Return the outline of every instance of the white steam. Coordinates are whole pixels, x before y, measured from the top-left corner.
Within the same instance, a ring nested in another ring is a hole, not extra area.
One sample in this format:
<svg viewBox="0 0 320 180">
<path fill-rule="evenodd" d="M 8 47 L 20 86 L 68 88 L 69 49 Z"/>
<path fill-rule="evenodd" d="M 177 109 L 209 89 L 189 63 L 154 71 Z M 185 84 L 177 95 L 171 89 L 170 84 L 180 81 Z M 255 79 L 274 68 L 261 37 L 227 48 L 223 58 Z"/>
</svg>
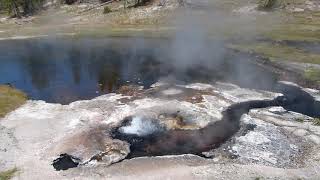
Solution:
<svg viewBox="0 0 320 180">
<path fill-rule="evenodd" d="M 134 134 L 140 136 L 144 136 L 152 134 L 160 130 L 159 124 L 158 124 L 153 121 L 144 119 L 140 117 L 133 117 L 132 120 L 129 125 L 121 127 L 119 130 L 121 133 L 130 134 Z"/>
</svg>

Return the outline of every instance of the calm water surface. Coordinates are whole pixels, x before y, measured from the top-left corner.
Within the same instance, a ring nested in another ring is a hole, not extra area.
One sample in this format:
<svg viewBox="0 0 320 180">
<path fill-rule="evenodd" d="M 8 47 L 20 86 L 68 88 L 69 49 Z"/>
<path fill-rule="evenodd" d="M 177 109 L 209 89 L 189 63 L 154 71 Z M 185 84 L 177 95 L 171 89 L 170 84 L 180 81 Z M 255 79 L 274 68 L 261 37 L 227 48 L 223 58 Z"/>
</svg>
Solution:
<svg viewBox="0 0 320 180">
<path fill-rule="evenodd" d="M 121 85 L 134 83 L 147 87 L 156 81 L 160 73 L 158 68 L 153 68 L 156 64 L 153 50 L 144 46 L 143 48 L 135 47 L 130 43 L 139 43 L 138 40 L 118 39 L 119 40 L 105 39 L 101 40 L 97 39 L 42 39 L 40 40 L 26 40 L 4 41 L 0 42 L 0 84 L 9 83 L 20 89 L 24 90 L 32 99 L 39 99 L 51 102 L 67 103 L 81 99 L 88 99 L 103 94 L 113 92 Z"/>
<path fill-rule="evenodd" d="M 174 49 L 175 45 L 171 46 L 168 40 L 119 38 L 113 39 L 84 38 L 76 39 L 72 38 L 68 39 L 51 38 L 49 39 L 37 39 L 2 41 L 0 43 L 0 84 L 9 83 L 27 93 L 31 99 L 45 100 L 49 102 L 66 104 L 76 100 L 85 99 L 90 99 L 99 95 L 114 92 L 121 86 L 127 84 L 137 84 L 147 88 L 162 77 L 172 77 L 185 82 L 189 82 L 196 79 L 196 81 L 209 80 L 223 76 L 233 74 L 232 79 L 239 79 L 239 77 L 246 76 L 240 81 L 255 82 L 274 82 L 270 75 L 265 75 L 264 71 L 252 65 L 246 64 L 235 64 L 233 60 L 227 65 L 221 49 L 217 48 L 216 45 L 207 45 L 195 48 L 191 46 L 187 46 L 179 49 Z M 186 71 L 186 66 L 193 70 L 191 71 Z M 173 56 L 170 52 L 174 52 Z"/>
</svg>

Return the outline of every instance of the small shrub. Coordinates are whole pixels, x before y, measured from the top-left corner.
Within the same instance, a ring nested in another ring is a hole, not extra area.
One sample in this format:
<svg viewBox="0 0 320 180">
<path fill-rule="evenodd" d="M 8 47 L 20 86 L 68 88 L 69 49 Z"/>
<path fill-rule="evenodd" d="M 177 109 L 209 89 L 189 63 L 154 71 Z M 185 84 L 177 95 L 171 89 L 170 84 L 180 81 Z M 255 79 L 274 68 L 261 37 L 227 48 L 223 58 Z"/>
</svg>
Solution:
<svg viewBox="0 0 320 180">
<path fill-rule="evenodd" d="M 320 118 L 314 118 L 313 121 L 313 125 L 318 126 L 320 126 Z"/>
<path fill-rule="evenodd" d="M 1 172 L 0 173 L 0 180 L 8 180 L 12 178 L 18 170 L 17 168 L 14 168 L 9 170 Z"/>
<path fill-rule="evenodd" d="M 304 119 L 302 118 L 297 118 L 296 121 L 302 123 L 304 122 Z"/>
<path fill-rule="evenodd" d="M 103 12 L 103 14 L 107 14 L 113 11 L 107 6 L 105 6 Z"/>
<path fill-rule="evenodd" d="M 270 10 L 276 7 L 278 4 L 279 3 L 278 0 L 260 0 L 259 2 L 258 9 L 261 10 Z"/>
</svg>

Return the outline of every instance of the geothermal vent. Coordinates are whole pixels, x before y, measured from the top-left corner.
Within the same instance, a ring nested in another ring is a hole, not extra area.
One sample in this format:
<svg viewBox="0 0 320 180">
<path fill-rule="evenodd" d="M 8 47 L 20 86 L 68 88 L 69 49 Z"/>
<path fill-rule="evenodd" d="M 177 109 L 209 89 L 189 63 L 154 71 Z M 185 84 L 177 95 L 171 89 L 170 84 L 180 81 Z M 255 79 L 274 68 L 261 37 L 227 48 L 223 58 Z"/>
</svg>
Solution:
<svg viewBox="0 0 320 180">
<path fill-rule="evenodd" d="M 131 145 L 130 148 L 131 151 L 127 158 L 146 156 L 177 155 L 180 154 L 194 154 L 202 156 L 202 152 L 208 151 L 216 147 L 225 141 L 237 131 L 238 124 L 227 120 L 223 120 L 210 124 L 203 128 L 199 128 L 185 122 L 183 117 L 178 114 L 164 114 L 159 116 L 159 119 L 149 119 L 145 117 L 138 117 L 134 116 L 125 118 L 119 126 L 113 130 L 112 135 L 113 138 L 126 141 Z"/>
</svg>

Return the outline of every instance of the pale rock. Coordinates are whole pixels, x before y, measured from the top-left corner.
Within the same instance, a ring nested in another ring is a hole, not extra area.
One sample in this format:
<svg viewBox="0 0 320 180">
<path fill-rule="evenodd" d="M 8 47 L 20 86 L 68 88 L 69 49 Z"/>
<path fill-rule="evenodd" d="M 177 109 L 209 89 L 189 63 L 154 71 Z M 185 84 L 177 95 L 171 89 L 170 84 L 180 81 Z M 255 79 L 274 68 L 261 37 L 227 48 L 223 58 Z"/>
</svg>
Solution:
<svg viewBox="0 0 320 180">
<path fill-rule="evenodd" d="M 294 135 L 302 137 L 308 134 L 308 131 L 307 131 L 303 129 L 298 129 L 293 132 Z"/>
<path fill-rule="evenodd" d="M 267 137 L 262 134 L 261 133 L 252 131 L 253 132 L 249 132 L 247 135 L 239 137 L 238 140 L 241 142 L 247 142 L 249 143 L 258 145 L 259 144 L 269 143 L 270 141 L 271 140 L 267 138 Z"/>
<path fill-rule="evenodd" d="M 295 8 L 294 7 L 293 12 L 304 12 L 305 10 L 301 8 Z"/>
<path fill-rule="evenodd" d="M 180 94 L 184 91 L 177 89 L 173 88 L 169 88 L 169 89 L 164 90 L 161 92 L 165 95 L 175 95 Z"/>
<path fill-rule="evenodd" d="M 316 135 L 309 135 L 307 136 L 306 137 L 306 138 L 316 144 L 320 144 L 320 137 Z"/>
</svg>

